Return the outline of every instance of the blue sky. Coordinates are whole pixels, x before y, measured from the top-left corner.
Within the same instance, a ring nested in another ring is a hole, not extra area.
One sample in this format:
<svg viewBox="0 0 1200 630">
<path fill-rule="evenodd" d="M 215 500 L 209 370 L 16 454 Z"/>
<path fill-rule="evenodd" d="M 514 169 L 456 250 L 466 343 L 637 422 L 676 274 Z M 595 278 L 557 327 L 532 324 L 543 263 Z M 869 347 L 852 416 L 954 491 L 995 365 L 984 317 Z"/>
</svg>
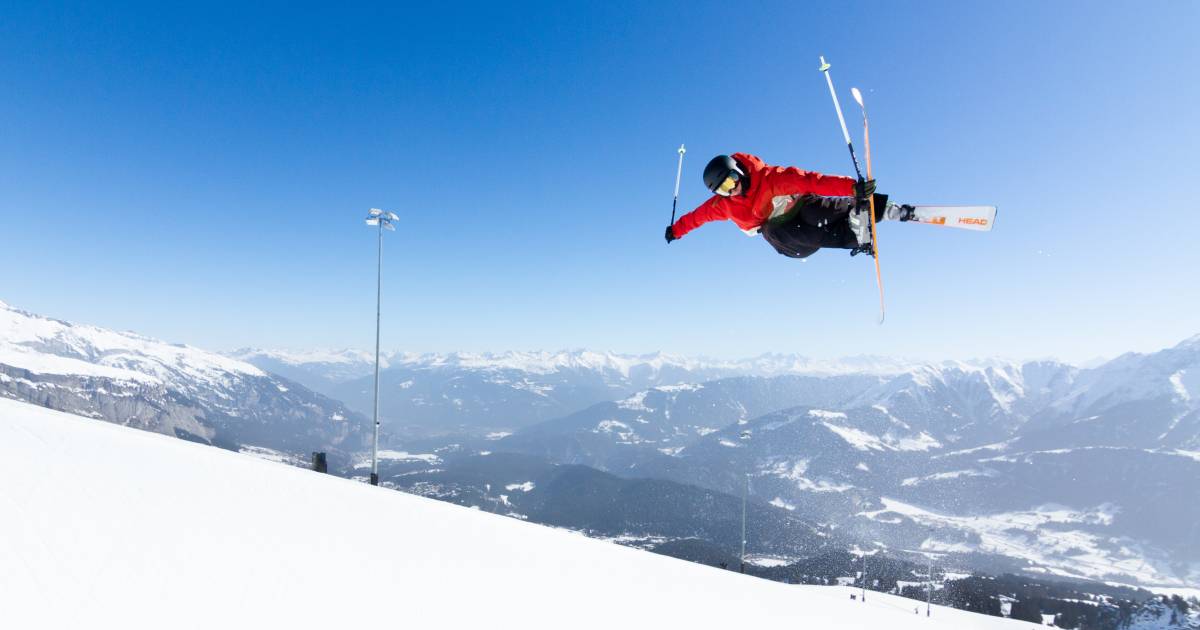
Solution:
<svg viewBox="0 0 1200 630">
<path fill-rule="evenodd" d="M 935 358 L 993 355 L 1079 359 L 1161 348 L 1200 332 L 1196 194 L 1196 45 L 1192 39 L 1200 5 L 1183 1 L 1140 3 L 561 3 L 452 6 L 268 4 L 218 6 L 9 4 L 0 25 L 0 266 L 0 300 L 28 310 L 207 347 L 368 347 L 373 343 L 374 235 L 360 220 L 373 205 L 396 211 L 403 220 L 385 240 L 384 347 L 419 351 L 586 348 L 735 356 L 790 351 L 824 357 L 867 353 Z M 872 112 L 875 169 L 881 190 L 900 200 L 930 203 L 995 203 L 1002 214 L 988 235 L 888 223 L 879 235 L 890 316 L 877 327 L 872 264 L 841 251 L 823 251 L 803 263 L 786 259 L 729 223 L 708 225 L 667 247 L 661 236 L 669 217 L 677 145 L 688 143 L 680 205 L 686 211 L 706 198 L 699 171 L 716 152 L 748 151 L 774 163 L 843 174 L 851 169 L 816 58 L 827 55 L 844 102 L 851 85 L 863 89 Z"/>
</svg>

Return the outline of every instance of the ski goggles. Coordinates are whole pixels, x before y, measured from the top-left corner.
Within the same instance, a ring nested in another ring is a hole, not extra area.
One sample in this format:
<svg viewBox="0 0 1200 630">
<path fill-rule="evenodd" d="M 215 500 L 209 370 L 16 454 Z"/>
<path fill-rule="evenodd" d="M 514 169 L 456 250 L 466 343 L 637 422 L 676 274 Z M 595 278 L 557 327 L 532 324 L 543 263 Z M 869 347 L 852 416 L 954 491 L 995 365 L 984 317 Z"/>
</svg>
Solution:
<svg viewBox="0 0 1200 630">
<path fill-rule="evenodd" d="M 740 180 L 739 175 L 735 172 L 730 172 L 724 180 L 718 185 L 714 191 L 717 194 L 723 196 L 730 196 L 732 190 L 736 187 Z"/>
</svg>

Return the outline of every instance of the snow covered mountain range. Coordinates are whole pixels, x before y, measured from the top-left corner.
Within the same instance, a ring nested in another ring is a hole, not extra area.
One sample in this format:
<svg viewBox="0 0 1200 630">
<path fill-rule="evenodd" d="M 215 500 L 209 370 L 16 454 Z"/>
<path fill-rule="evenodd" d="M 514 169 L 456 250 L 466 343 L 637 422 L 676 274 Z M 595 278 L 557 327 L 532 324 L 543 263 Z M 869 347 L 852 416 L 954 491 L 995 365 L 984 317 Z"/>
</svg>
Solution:
<svg viewBox="0 0 1200 630">
<path fill-rule="evenodd" d="M 510 352 L 494 354 L 453 353 L 449 354 L 385 353 L 381 358 L 381 415 L 411 435 L 462 432 L 480 434 L 512 430 L 570 414 L 597 403 L 620 399 L 652 387 L 709 381 L 726 377 L 796 375 L 823 376 L 849 375 L 895 375 L 918 365 L 913 361 L 864 356 L 832 360 L 811 359 L 797 355 L 765 355 L 740 361 L 685 357 L 664 354 L 634 355 L 579 350 L 553 352 Z M 355 350 L 293 352 L 252 349 L 241 349 L 229 355 L 303 384 L 311 389 L 344 402 L 361 412 L 369 413 L 373 407 L 373 354 Z"/>
<path fill-rule="evenodd" d="M 1200 343 L 1194 338 L 1155 354 L 1129 354 L 1089 370 L 1050 361 L 910 365 L 900 372 L 811 376 L 741 376 L 696 383 L 658 386 L 485 440 L 400 440 L 405 448 L 440 452 L 437 461 L 389 461 L 384 467 L 384 481 L 431 495 L 484 506 L 503 497 L 503 510 L 557 524 L 570 521 L 560 512 L 549 515 L 542 486 L 516 493 L 496 490 L 527 481 L 529 465 L 506 469 L 504 464 L 463 461 L 463 448 L 485 457 L 520 452 L 552 463 L 587 466 L 629 479 L 662 479 L 680 484 L 679 488 L 659 487 L 656 503 L 715 529 L 722 516 L 688 505 L 686 487 L 698 487 L 737 497 L 748 472 L 751 501 L 801 515 L 815 526 L 832 528 L 850 539 L 872 542 L 894 553 L 935 550 L 963 566 L 1038 575 L 1175 587 L 1196 583 L 1200 575 L 1200 427 L 1194 375 L 1200 372 Z M 674 523 L 615 531 L 593 523 L 602 535 L 669 539 Z M 781 550 L 751 531 L 751 552 L 779 556 Z M 593 478 L 594 487 L 576 487 L 577 495 L 601 497 L 613 483 Z"/>
<path fill-rule="evenodd" d="M 512 351 L 500 353 L 426 353 L 385 352 L 381 354 L 381 368 L 386 369 L 403 366 L 428 369 L 441 368 L 487 371 L 513 370 L 533 374 L 550 374 L 563 371 L 594 371 L 628 381 L 632 385 L 646 385 L 648 381 L 665 381 L 686 375 L 704 380 L 731 375 L 770 376 L 784 374 L 835 375 L 840 374 L 896 374 L 913 366 L 913 361 L 878 357 L 861 356 L 829 360 L 814 359 L 797 355 L 769 354 L 747 359 L 729 360 L 673 355 L 662 353 L 635 355 L 585 350 L 556 351 Z M 371 352 L 351 349 L 294 351 L 245 348 L 229 354 L 234 357 L 253 363 L 266 362 L 303 371 L 323 380 L 335 383 L 369 375 L 373 369 L 374 356 Z"/>
<path fill-rule="evenodd" d="M 726 361 L 585 352 L 385 356 L 383 480 L 388 484 L 516 515 L 611 536 L 678 538 L 690 517 L 711 544 L 728 545 L 732 530 L 722 506 L 747 487 L 755 510 L 774 510 L 780 531 L 804 528 L 894 552 L 938 551 L 966 566 L 1148 585 L 1184 586 L 1200 581 L 1200 343 L 1200 335 L 1155 354 L 1128 354 L 1088 370 L 1050 361 L 1019 363 L 1000 361 L 922 363 L 864 358 L 829 363 L 785 355 Z M 48 319 L 0 304 L 0 396 L 270 457 L 293 460 L 315 450 L 331 451 L 333 467 L 352 477 L 362 473 L 369 421 L 351 408 L 369 409 L 373 356 L 360 352 L 286 353 L 245 350 L 231 357 L 124 333 Z M 787 555 L 777 532 L 752 529 L 750 553 Z M 610 509 L 621 496 L 654 508 L 654 519 Z M 495 459 L 484 464 L 482 458 L 508 453 L 534 459 Z M 660 485 L 628 484 L 636 479 L 661 479 Z M 568 474 L 562 465 L 596 469 Z M 497 490 L 530 482 L 529 490 Z"/>
<path fill-rule="evenodd" d="M 237 450 L 249 450 L 266 456 L 289 459 L 317 450 L 353 452 L 362 448 L 367 422 L 340 402 L 318 395 L 295 383 L 238 360 L 185 345 L 172 344 L 128 332 L 119 332 L 42 317 L 0 303 L 0 397 L 23 400 L 47 407 Z"/>
<path fill-rule="evenodd" d="M 1091 370 L 1047 362 L 981 368 L 964 364 L 918 367 L 892 377 L 791 377 L 726 379 L 685 387 L 657 388 L 519 431 L 497 442 L 491 449 L 535 454 L 557 462 L 583 464 L 624 476 L 661 478 L 737 494 L 747 474 L 753 497 L 894 549 L 935 550 L 956 555 L 967 565 L 1128 583 L 1182 586 L 1200 582 L 1200 412 L 1195 375 L 1200 374 L 1200 340 L 1195 338 L 1149 356 L 1130 354 Z M 764 386 L 786 392 L 761 396 Z"/>
</svg>

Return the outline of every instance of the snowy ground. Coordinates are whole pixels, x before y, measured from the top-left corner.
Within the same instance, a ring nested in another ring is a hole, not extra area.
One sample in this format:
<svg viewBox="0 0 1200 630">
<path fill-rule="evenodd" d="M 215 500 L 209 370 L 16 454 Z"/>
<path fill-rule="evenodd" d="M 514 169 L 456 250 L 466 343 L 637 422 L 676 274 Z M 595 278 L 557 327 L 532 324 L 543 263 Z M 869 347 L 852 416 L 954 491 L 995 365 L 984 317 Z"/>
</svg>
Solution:
<svg viewBox="0 0 1200 630">
<path fill-rule="evenodd" d="M 1089 510 L 1073 509 L 1052 505 L 1043 505 L 1031 510 L 968 516 L 954 516 L 930 511 L 896 500 L 883 497 L 884 509 L 858 514 L 880 522 L 894 522 L 897 514 L 907 516 L 921 525 L 955 529 L 978 536 L 978 543 L 944 542 L 930 537 L 920 547 L 928 551 L 969 553 L 980 551 L 1029 561 L 1026 571 L 1077 579 L 1102 580 L 1116 573 L 1137 578 L 1135 583 L 1109 583 L 1171 594 L 1177 591 L 1185 594 L 1194 590 L 1177 584 L 1187 584 L 1170 573 L 1169 558 L 1153 557 L 1131 540 L 1100 536 L 1081 529 L 1083 524 L 1108 524 L 1114 516 L 1112 505 L 1104 504 Z"/>
<path fill-rule="evenodd" d="M 0 399 L 0 613 L 11 628 L 418 627 L 632 628 L 716 628 L 741 627 L 1005 629 L 1031 625 L 937 607 L 931 619 L 913 613 L 916 601 L 870 592 L 866 604 L 849 600 L 852 588 L 793 586 L 765 581 L 424 498 L 399 493 L 175 439 Z"/>
</svg>

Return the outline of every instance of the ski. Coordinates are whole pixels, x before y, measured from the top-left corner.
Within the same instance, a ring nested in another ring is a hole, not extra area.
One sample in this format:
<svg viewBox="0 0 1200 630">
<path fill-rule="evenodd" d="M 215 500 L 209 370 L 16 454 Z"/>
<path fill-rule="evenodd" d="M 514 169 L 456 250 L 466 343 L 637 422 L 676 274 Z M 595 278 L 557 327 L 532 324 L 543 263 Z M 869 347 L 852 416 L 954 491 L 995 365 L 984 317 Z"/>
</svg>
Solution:
<svg viewBox="0 0 1200 630">
<path fill-rule="evenodd" d="M 875 215 L 875 200 L 873 194 L 869 197 L 870 211 L 871 252 L 874 259 L 877 285 L 879 293 L 880 308 L 879 325 L 883 325 L 885 317 L 885 306 L 884 293 L 879 256 L 877 233 L 877 225 Z M 864 131 L 864 148 L 867 173 L 867 179 L 873 179 L 871 153 L 869 137 L 869 126 L 866 107 L 860 91 L 855 87 L 850 90 L 854 99 L 859 104 L 862 111 Z"/>
<path fill-rule="evenodd" d="M 977 231 L 990 231 L 994 225 L 997 212 L 996 206 L 951 206 L 929 205 L 913 205 L 913 214 L 910 221 L 933 225 Z"/>
<path fill-rule="evenodd" d="M 870 234 L 871 242 L 851 250 L 851 255 L 862 252 L 871 254 L 875 263 L 877 285 L 880 299 L 880 311 L 879 324 L 883 323 L 885 316 L 885 304 L 881 272 L 878 255 L 875 225 L 874 195 L 870 200 Z M 850 154 L 859 182 L 863 181 L 863 175 L 848 132 L 842 110 L 829 71 L 831 66 L 821 55 L 819 71 L 824 74 L 835 108 L 842 133 Z M 864 124 L 864 138 L 866 145 L 867 177 L 872 179 L 871 168 L 867 119 L 866 110 L 859 91 L 855 87 L 851 92 L 862 108 Z"/>
</svg>

